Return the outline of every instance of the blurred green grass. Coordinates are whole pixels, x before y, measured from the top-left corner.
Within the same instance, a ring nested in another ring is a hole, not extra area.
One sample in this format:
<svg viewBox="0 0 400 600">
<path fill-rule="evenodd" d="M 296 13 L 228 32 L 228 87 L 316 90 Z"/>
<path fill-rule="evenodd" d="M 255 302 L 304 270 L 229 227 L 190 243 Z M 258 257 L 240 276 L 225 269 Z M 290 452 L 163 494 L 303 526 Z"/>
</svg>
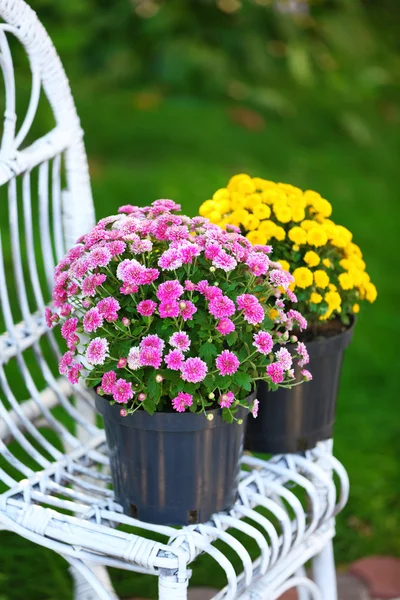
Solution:
<svg viewBox="0 0 400 600">
<path fill-rule="evenodd" d="M 92 89 L 81 86 L 76 95 L 77 105 L 85 131 L 97 218 L 114 213 L 119 205 L 129 203 L 144 205 L 158 198 L 174 198 L 190 216 L 197 214 L 199 205 L 235 173 L 242 172 L 317 190 L 334 204 L 333 219 L 353 231 L 355 240 L 362 248 L 369 272 L 380 293 L 374 306 L 363 306 L 353 341 L 346 354 L 341 383 L 335 439 L 335 455 L 346 465 L 351 481 L 351 495 L 347 507 L 338 518 L 335 545 L 337 563 L 346 564 L 366 554 L 400 554 L 400 449 L 398 397 L 394 360 L 400 329 L 397 307 L 398 223 L 398 164 L 400 139 L 393 123 L 373 109 L 367 116 L 371 134 L 370 142 L 357 145 L 320 107 L 301 98 L 295 99 L 296 111 L 289 120 L 271 114 L 265 115 L 254 132 L 233 120 L 230 106 L 187 97 L 163 100 L 146 110 L 138 110 L 134 94 L 106 92 L 95 96 Z M 64 561 L 49 551 L 36 546 L 10 533 L 2 532 L 0 550 L 1 571 L 0 596 L 3 600 L 66 600 L 71 598 L 71 583 Z M 113 571 L 113 576 L 119 595 L 156 598 L 156 581 L 150 577 Z M 208 557 L 201 557 L 194 567 L 193 584 L 223 586 L 223 573 Z"/>
</svg>

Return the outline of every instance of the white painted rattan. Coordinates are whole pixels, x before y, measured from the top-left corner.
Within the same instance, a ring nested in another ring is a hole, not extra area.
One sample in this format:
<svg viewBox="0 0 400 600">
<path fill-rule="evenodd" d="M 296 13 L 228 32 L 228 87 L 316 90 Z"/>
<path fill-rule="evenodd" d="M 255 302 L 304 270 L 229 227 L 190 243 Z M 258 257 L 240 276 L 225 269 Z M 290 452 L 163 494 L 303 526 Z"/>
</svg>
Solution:
<svg viewBox="0 0 400 600">
<path fill-rule="evenodd" d="M 109 474 L 104 432 L 96 426 L 91 395 L 83 388 L 74 389 L 55 373 L 60 353 L 56 335 L 45 327 L 43 313 L 50 294 L 54 264 L 78 238 L 94 224 L 94 213 L 82 133 L 67 80 L 54 47 L 34 12 L 21 0 L 0 0 L 0 16 L 6 21 L 0 25 L 0 64 L 5 82 L 6 106 L 0 150 L 0 182 L 8 191 L 0 201 L 8 204 L 8 223 L 0 223 L 0 318 L 6 328 L 0 339 L 0 529 L 7 529 L 62 555 L 70 565 L 75 582 L 75 599 L 80 600 L 116 598 L 105 567 L 112 567 L 159 576 L 159 597 L 163 600 L 186 599 L 191 565 L 200 553 L 206 552 L 224 569 L 228 584 L 214 599 L 272 600 L 291 587 L 298 587 L 300 600 L 336 600 L 336 589 L 331 541 L 334 535 L 334 518 L 347 501 L 348 481 L 345 470 L 332 455 L 330 440 L 303 455 L 286 455 L 263 461 L 250 456 L 243 457 L 238 501 L 230 512 L 216 514 L 210 522 L 178 529 L 139 522 L 122 514 L 121 507 L 115 502 Z M 32 76 L 31 96 L 26 115 L 20 125 L 16 115 L 16 89 L 12 57 L 8 41 L 10 35 L 18 39 L 28 55 Z M 42 92 L 51 105 L 56 123 L 52 130 L 29 145 L 22 146 L 29 135 Z M 238 576 L 230 562 L 212 542 L 222 540 L 236 552 L 244 568 Z M 236 531 L 255 539 L 260 553 L 254 560 L 244 546 L 235 536 Z M 306 577 L 303 565 L 312 558 L 314 583 Z M 62 445 L 54 444 L 45 433 L 46 428 L 56 432 Z M 127 532 L 125 527 L 146 530 L 146 537 Z M 163 543 L 151 539 L 151 533 L 164 535 Z M 337 489 L 332 474 L 336 473 Z"/>
</svg>

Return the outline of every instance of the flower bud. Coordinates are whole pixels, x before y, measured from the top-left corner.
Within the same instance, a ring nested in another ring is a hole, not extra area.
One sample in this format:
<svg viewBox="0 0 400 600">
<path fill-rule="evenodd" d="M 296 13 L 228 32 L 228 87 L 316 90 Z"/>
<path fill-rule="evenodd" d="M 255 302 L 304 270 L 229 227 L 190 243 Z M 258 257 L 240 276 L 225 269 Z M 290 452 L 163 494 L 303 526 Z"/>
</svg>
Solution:
<svg viewBox="0 0 400 600">
<path fill-rule="evenodd" d="M 243 423 L 243 419 L 238 419 L 237 422 L 238 425 L 242 425 Z"/>
<path fill-rule="evenodd" d="M 187 305 L 185 301 L 181 301 L 180 303 L 179 301 L 179 307 L 182 311 L 183 310 L 185 309 Z"/>
<path fill-rule="evenodd" d="M 142 392 L 138 394 L 138 400 L 141 402 L 143 402 L 146 398 L 147 397 L 145 393 L 143 392 Z"/>
<path fill-rule="evenodd" d="M 157 383 L 161 383 L 164 379 L 162 375 L 161 374 L 157 374 L 155 377 L 155 379 Z"/>
<path fill-rule="evenodd" d="M 104 390 L 99 386 L 98 388 L 97 386 L 96 393 L 100 396 L 104 396 Z"/>
<path fill-rule="evenodd" d="M 119 368 L 123 368 L 125 367 L 127 363 L 127 359 L 123 357 L 122 357 L 118 360 L 117 367 Z"/>
<path fill-rule="evenodd" d="M 215 399 L 215 394 L 212 392 L 210 392 L 208 396 L 209 399 L 211 400 Z"/>
<path fill-rule="evenodd" d="M 297 336 L 293 335 L 290 338 L 290 342 L 292 343 L 296 343 L 298 340 Z"/>
<path fill-rule="evenodd" d="M 207 342 L 211 344 L 213 340 L 211 337 L 209 338 L 208 338 Z"/>
<path fill-rule="evenodd" d="M 285 331 L 283 335 L 283 338 L 286 342 L 289 338 L 289 334 L 288 331 Z"/>
<path fill-rule="evenodd" d="M 127 415 L 128 414 L 126 409 L 121 409 L 120 412 L 120 416 L 122 417 L 126 417 Z"/>
<path fill-rule="evenodd" d="M 214 284 L 217 288 L 220 284 L 219 281 L 215 281 Z"/>
<path fill-rule="evenodd" d="M 214 415 L 212 413 L 208 413 L 207 416 L 207 420 L 212 421 L 214 419 Z"/>
<path fill-rule="evenodd" d="M 127 317 L 123 317 L 122 320 L 122 324 L 127 327 L 130 325 L 130 321 Z"/>
<path fill-rule="evenodd" d="M 214 273 L 216 270 L 217 269 L 213 266 L 212 265 L 209 269 L 210 272 Z"/>
</svg>

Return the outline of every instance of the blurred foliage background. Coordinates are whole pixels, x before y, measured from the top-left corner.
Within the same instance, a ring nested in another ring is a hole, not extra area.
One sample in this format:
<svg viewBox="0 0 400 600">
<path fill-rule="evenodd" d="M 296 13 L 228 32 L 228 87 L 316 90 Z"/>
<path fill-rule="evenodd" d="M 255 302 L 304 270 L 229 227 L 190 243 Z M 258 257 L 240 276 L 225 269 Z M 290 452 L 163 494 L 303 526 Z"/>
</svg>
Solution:
<svg viewBox="0 0 400 600">
<path fill-rule="evenodd" d="M 400 6 L 397 0 L 201 0 L 190 3 L 183 0 L 30 0 L 59 52 L 69 77 L 86 138 L 97 217 L 113 213 L 121 203 L 146 204 L 160 197 L 173 197 L 189 215 L 196 215 L 199 205 L 238 171 L 317 190 L 333 203 L 333 219 L 351 229 L 362 250 L 372 279 L 380 292 L 376 303 L 361 310 L 353 342 L 346 352 L 339 401 L 334 453 L 347 467 L 352 485 L 350 501 L 338 520 L 335 550 L 339 567 L 368 554 L 400 554 L 400 436 L 397 382 L 393 373 L 400 328 L 397 306 L 398 290 L 398 175 L 400 100 Z M 65 562 L 57 556 L 14 535 L 2 532 L 0 547 L 0 600 L 70 600 L 72 593 Z M 114 572 L 113 577 L 121 597 L 156 597 L 156 580 L 145 576 Z M 194 571 L 194 584 L 224 585 L 222 571 L 204 556 Z M 32 133 L 53 126 L 51 114 L 44 106 Z M 19 102 L 26 103 L 30 82 L 27 72 L 18 82 Z"/>
</svg>

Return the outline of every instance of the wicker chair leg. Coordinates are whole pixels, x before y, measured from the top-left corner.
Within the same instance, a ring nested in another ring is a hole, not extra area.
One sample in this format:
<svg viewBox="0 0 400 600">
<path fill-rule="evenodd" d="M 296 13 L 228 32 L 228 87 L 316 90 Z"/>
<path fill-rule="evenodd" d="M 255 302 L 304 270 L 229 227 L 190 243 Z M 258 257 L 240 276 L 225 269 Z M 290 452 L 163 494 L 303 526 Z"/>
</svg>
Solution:
<svg viewBox="0 0 400 600">
<path fill-rule="evenodd" d="M 158 589 L 158 596 L 159 600 L 187 600 L 187 593 L 189 578 L 182 581 L 178 581 L 178 578 L 176 574 L 170 570 L 166 570 L 162 569 L 159 576 Z"/>
<path fill-rule="evenodd" d="M 325 547 L 312 561 L 312 567 L 313 579 L 321 591 L 324 600 L 337 600 L 337 585 L 332 540 Z"/>
</svg>

